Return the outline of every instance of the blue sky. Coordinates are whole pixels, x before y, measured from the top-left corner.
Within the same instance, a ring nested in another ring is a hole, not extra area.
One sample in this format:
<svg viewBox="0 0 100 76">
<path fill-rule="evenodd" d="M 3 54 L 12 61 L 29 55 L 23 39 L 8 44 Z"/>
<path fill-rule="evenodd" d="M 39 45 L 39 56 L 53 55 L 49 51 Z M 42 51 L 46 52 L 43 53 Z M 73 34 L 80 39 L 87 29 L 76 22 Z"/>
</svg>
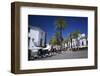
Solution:
<svg viewBox="0 0 100 76">
<path fill-rule="evenodd" d="M 56 31 L 55 24 L 55 22 L 59 17 L 63 17 L 61 16 L 50 16 L 36 15 L 28 15 L 28 25 L 29 25 L 41 28 L 43 30 L 47 33 L 47 42 L 51 39 L 49 38 L 53 38 L 52 37 Z M 79 30 L 81 33 L 85 33 L 87 37 L 88 33 L 88 18 L 86 17 L 76 17 L 72 16 L 74 17 L 70 16 L 63 16 L 64 19 L 67 25 L 67 26 L 63 31 L 63 38 L 65 38 L 69 35 L 68 34 L 76 30 Z"/>
</svg>

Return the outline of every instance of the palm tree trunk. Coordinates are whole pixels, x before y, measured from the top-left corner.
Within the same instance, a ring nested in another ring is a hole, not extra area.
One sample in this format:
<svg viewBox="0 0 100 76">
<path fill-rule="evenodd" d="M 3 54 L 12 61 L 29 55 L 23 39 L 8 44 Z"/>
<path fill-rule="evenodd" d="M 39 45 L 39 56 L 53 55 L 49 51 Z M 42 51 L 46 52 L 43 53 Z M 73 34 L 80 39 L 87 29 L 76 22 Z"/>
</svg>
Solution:
<svg viewBox="0 0 100 76">
<path fill-rule="evenodd" d="M 62 27 L 60 30 L 60 38 L 62 44 L 62 38 L 63 40 L 62 35 Z"/>
</svg>

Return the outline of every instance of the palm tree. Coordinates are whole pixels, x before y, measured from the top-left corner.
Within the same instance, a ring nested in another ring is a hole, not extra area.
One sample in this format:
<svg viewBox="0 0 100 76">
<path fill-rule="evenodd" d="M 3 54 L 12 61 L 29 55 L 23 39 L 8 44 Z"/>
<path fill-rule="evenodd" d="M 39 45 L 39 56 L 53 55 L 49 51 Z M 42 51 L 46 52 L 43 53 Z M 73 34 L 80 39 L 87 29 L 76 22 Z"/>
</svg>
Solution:
<svg viewBox="0 0 100 76">
<path fill-rule="evenodd" d="M 60 36 L 60 41 L 61 43 L 63 39 L 62 32 L 65 28 L 67 26 L 65 20 L 64 22 L 64 18 L 61 17 L 57 19 L 56 24 L 56 29 L 59 30 Z"/>
</svg>

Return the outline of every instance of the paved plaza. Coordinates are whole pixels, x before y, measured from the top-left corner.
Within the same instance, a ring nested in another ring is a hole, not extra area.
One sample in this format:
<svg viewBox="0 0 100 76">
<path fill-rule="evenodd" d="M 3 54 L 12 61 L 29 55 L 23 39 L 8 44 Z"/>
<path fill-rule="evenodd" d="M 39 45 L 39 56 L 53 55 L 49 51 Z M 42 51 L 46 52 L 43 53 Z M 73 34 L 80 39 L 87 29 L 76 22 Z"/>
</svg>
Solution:
<svg viewBox="0 0 100 76">
<path fill-rule="evenodd" d="M 63 53 L 58 53 L 50 57 L 47 57 L 39 59 L 40 60 L 48 60 L 61 59 L 75 59 L 84 58 L 88 58 L 88 53 L 87 48 L 86 50 L 82 50 L 74 51 L 68 51 L 70 50 L 66 51 L 61 52 Z"/>
</svg>

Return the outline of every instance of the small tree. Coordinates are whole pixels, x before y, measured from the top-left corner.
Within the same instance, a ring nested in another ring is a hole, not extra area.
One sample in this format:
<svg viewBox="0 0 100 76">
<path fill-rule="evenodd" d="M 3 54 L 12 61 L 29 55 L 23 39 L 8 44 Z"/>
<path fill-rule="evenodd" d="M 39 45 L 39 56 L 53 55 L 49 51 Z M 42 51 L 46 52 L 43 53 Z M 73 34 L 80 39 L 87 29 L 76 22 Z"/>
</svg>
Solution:
<svg viewBox="0 0 100 76">
<path fill-rule="evenodd" d="M 54 37 L 50 39 L 52 40 L 49 41 L 49 44 L 54 45 L 58 44 L 57 43 L 57 39 L 58 38 Z"/>
</svg>

